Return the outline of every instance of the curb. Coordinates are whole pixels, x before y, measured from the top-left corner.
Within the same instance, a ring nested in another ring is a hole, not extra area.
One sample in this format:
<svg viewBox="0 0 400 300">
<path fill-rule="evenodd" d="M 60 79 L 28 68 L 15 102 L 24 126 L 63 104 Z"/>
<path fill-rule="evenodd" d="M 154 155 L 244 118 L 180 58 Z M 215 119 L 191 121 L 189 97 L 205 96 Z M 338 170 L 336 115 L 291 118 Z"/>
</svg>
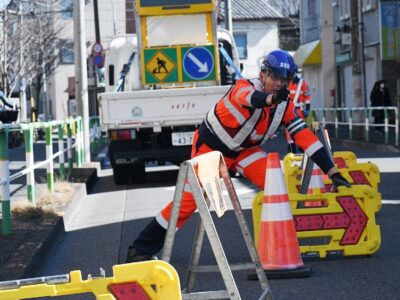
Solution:
<svg viewBox="0 0 400 300">
<path fill-rule="evenodd" d="M 379 152 L 394 153 L 400 153 L 400 148 L 397 147 L 393 145 L 372 143 L 363 141 L 345 139 L 331 138 L 332 145 L 333 144 L 339 146 L 350 147 L 348 148 L 355 147 L 361 147 L 366 150 L 369 151 Z"/>
<path fill-rule="evenodd" d="M 78 187 L 75 194 L 67 205 L 65 209 L 64 215 L 59 217 L 53 228 L 50 231 L 39 246 L 30 259 L 19 278 L 26 278 L 34 276 L 38 268 L 45 257 L 56 241 L 65 233 L 65 229 L 76 213 L 82 201 L 87 195 L 87 184 L 79 183 L 81 184 L 75 184 L 79 186 Z"/>
</svg>

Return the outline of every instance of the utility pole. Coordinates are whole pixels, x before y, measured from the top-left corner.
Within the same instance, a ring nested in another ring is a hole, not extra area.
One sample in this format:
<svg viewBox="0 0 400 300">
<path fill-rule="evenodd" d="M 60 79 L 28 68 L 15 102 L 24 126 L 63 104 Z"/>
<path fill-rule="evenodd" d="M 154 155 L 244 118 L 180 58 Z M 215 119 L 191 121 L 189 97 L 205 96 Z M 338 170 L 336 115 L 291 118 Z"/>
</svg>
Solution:
<svg viewBox="0 0 400 300">
<path fill-rule="evenodd" d="M 224 0 L 225 2 L 224 10 L 225 18 L 225 27 L 232 35 L 232 15 L 231 0 Z"/>
<path fill-rule="evenodd" d="M 115 4 L 115 0 L 112 0 L 113 17 L 113 36 L 115 37 L 117 33 L 116 28 L 116 17 Z"/>
<path fill-rule="evenodd" d="M 359 1 L 350 1 L 351 19 L 351 44 L 352 66 L 352 72 L 353 94 L 353 107 L 363 107 L 364 105 L 362 89 L 362 68 L 363 62 L 361 61 L 362 57 L 361 53 L 365 50 L 362 49 L 360 44 L 359 11 Z M 353 115 L 354 121 L 358 123 L 362 121 L 363 117 L 361 114 L 357 114 Z M 362 132 L 360 127 L 355 127 L 354 134 L 355 132 L 356 137 L 361 136 Z"/>
<path fill-rule="evenodd" d="M 94 14 L 95 32 L 96 42 L 100 42 L 100 30 L 99 26 L 98 9 L 98 1 L 96 0 L 93 1 L 94 9 Z"/>
<path fill-rule="evenodd" d="M 361 61 L 362 81 L 362 91 L 364 107 L 368 107 L 368 101 L 367 103 L 368 97 L 366 87 L 366 73 L 365 54 L 365 50 L 364 25 L 364 21 L 362 7 L 362 1 L 358 0 L 359 6 L 358 10 L 359 14 L 359 18 L 360 24 L 359 22 L 359 27 L 360 33 L 359 31 L 361 52 L 360 55 Z"/>
<path fill-rule="evenodd" d="M 84 139 L 83 143 L 84 155 L 84 162 L 89 163 L 90 161 L 90 143 L 89 120 L 88 90 L 87 73 L 86 45 L 85 22 L 85 0 L 74 0 L 74 37 L 75 45 L 74 49 L 75 57 L 75 69 L 76 91 L 76 97 L 78 105 L 78 115 L 82 115 L 83 125 L 83 131 Z"/>
</svg>

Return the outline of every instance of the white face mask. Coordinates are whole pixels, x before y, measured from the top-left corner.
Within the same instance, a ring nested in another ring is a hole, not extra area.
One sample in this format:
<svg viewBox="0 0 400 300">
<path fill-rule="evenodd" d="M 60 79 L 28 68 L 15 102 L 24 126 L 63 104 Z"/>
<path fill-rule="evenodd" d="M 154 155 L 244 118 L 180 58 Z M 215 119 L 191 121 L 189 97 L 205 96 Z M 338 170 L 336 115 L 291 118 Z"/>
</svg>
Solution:
<svg viewBox="0 0 400 300">
<path fill-rule="evenodd" d="M 381 84 L 380 85 L 380 89 L 384 89 L 385 85 L 383 83 Z"/>
</svg>

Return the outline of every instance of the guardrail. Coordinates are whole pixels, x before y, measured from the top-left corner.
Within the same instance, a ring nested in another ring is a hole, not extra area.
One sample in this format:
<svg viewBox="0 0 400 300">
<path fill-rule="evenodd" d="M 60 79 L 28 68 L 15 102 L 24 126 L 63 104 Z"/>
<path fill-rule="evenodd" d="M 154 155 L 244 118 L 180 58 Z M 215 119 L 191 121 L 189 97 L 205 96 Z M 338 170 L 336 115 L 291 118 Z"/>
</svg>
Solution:
<svg viewBox="0 0 400 300">
<path fill-rule="evenodd" d="M 0 124 L 0 196 L 2 212 L 2 231 L 5 236 L 11 233 L 11 216 L 10 193 L 10 182 L 22 176 L 26 175 L 28 201 L 34 205 L 36 200 L 35 189 L 35 179 L 34 170 L 40 167 L 47 165 L 46 171 L 47 175 L 47 186 L 50 192 L 54 192 L 54 159 L 58 158 L 60 178 L 65 178 L 66 173 L 65 160 L 65 151 L 67 154 L 67 164 L 70 171 L 73 167 L 74 160 L 77 167 L 81 167 L 83 160 L 83 125 L 81 116 L 73 119 L 59 120 L 47 122 L 32 123 Z M 19 131 L 23 133 L 25 142 L 25 150 L 26 168 L 10 176 L 8 139 L 9 133 L 15 131 Z M 46 153 L 46 160 L 39 162 L 35 164 L 33 151 L 34 137 L 34 129 L 45 129 Z M 58 130 L 58 152 L 53 153 L 53 129 Z M 67 140 L 67 148 L 64 147 L 64 142 L 65 132 Z M 73 156 L 73 149 L 76 150 Z M 73 145 L 73 138 L 75 143 Z"/>
<path fill-rule="evenodd" d="M 384 129 L 384 141 L 387 145 L 389 142 L 389 130 L 390 128 L 394 129 L 395 137 L 395 145 L 399 146 L 399 122 L 398 107 L 358 107 L 354 108 L 313 108 L 312 121 L 320 121 L 324 127 L 328 124 L 335 126 L 335 136 L 339 137 L 339 126 L 344 126 L 348 128 L 349 134 L 349 138 L 353 139 L 353 130 L 354 126 L 359 126 L 364 127 L 364 137 L 367 142 L 369 142 L 370 138 L 369 132 L 370 128 L 383 127 Z M 377 124 L 369 122 L 372 115 L 372 111 L 379 111 L 382 110 L 384 114 L 384 119 L 383 123 Z M 389 116 L 391 111 L 393 111 L 394 123 L 389 122 Z"/>
</svg>

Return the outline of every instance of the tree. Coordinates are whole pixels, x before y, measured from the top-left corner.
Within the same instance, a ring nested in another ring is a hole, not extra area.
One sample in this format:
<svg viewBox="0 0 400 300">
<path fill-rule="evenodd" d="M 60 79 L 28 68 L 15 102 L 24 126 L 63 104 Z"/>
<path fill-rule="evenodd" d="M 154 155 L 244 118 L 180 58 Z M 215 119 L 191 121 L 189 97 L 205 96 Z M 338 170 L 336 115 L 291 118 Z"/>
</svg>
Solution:
<svg viewBox="0 0 400 300">
<path fill-rule="evenodd" d="M 7 91 L 7 95 L 20 91 L 21 82 L 27 82 L 30 86 L 32 92 L 37 100 L 41 99 L 40 95 L 42 90 L 46 91 L 46 79 L 53 73 L 60 62 L 60 55 L 65 45 L 65 41 L 58 37 L 61 36 L 63 28 L 60 19 L 57 14 L 71 10 L 72 12 L 72 7 L 65 7 L 62 0 L 37 0 L 35 1 L 13 0 L 4 12 L 2 38 L 3 41 L 0 54 L 2 81 L 2 87 Z M 36 101 L 37 106 L 40 101 Z"/>
</svg>

